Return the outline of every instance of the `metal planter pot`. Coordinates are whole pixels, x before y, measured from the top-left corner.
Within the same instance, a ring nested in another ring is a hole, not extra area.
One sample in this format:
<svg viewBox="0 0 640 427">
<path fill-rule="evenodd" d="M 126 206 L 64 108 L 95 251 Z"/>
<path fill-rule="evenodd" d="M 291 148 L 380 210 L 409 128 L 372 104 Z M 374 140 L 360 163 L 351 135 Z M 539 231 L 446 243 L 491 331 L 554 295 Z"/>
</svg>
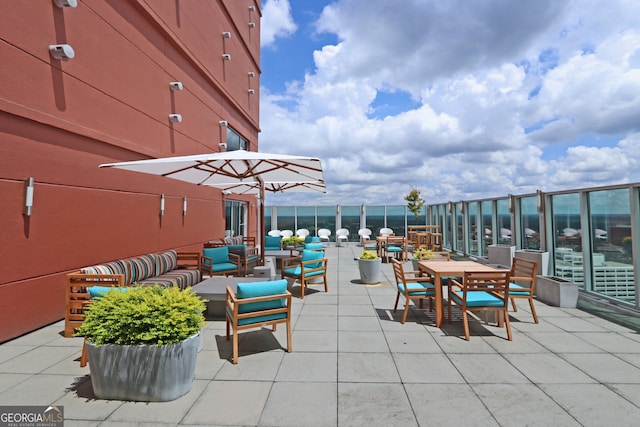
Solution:
<svg viewBox="0 0 640 427">
<path fill-rule="evenodd" d="M 99 347 L 89 342 L 86 343 L 92 384 L 95 395 L 99 398 L 106 399 L 140 401 L 169 401 L 174 400 L 190 391 L 192 387 L 199 344 L 201 339 L 199 333 L 178 343 L 164 346 L 140 345 L 121 345 L 107 344 Z"/>
<path fill-rule="evenodd" d="M 358 259 L 358 262 L 361 282 L 367 284 L 374 284 L 379 282 L 380 273 L 381 269 L 381 263 L 383 259 L 379 258 L 374 260 L 370 260 Z"/>
</svg>

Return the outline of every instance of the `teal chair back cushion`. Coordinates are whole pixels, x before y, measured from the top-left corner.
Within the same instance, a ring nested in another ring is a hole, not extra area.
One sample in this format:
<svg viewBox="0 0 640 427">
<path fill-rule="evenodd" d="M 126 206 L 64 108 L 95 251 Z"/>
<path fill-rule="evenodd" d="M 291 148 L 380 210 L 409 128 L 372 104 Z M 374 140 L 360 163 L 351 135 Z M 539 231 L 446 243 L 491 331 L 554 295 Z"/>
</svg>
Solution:
<svg viewBox="0 0 640 427">
<path fill-rule="evenodd" d="M 276 295 L 285 294 L 287 289 L 287 279 L 282 279 L 274 281 L 242 283 L 238 283 L 237 288 L 236 295 L 238 299 L 242 299 Z M 276 299 L 274 300 L 239 305 L 238 313 L 246 313 L 258 311 L 285 307 L 286 299 Z"/>
<path fill-rule="evenodd" d="M 324 257 L 324 252 L 320 251 L 310 250 L 303 250 L 303 255 L 302 253 L 301 261 L 307 261 L 322 260 Z M 313 263 L 307 264 L 306 263 L 305 268 L 318 268 L 323 264 L 320 262 L 317 263 Z"/>
<path fill-rule="evenodd" d="M 228 250 L 231 251 L 246 251 L 247 247 L 245 244 L 229 244 L 231 245 L 227 245 Z"/>
<path fill-rule="evenodd" d="M 323 249 L 323 244 L 321 243 L 305 243 L 304 248 L 304 249 L 311 250 L 319 250 Z"/>
<path fill-rule="evenodd" d="M 320 242 L 320 238 L 316 236 L 306 236 L 304 242 L 306 244 L 311 243 L 315 243 Z"/>
<path fill-rule="evenodd" d="M 225 247 L 207 248 L 203 249 L 203 255 L 212 259 L 212 263 L 214 264 L 229 263 L 230 261 L 229 256 L 229 252 L 228 247 L 224 246 Z"/>
<path fill-rule="evenodd" d="M 265 247 L 268 248 L 278 248 L 279 250 L 281 238 L 280 236 L 265 236 Z"/>
</svg>

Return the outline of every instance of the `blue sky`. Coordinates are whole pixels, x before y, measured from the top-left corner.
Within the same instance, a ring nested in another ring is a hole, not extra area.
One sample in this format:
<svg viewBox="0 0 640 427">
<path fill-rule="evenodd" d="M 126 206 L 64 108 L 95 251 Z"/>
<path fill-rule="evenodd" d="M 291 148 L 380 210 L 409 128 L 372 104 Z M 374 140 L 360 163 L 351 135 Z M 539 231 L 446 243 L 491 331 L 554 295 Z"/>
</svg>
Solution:
<svg viewBox="0 0 640 427">
<path fill-rule="evenodd" d="M 286 194 L 266 196 L 268 204 L 404 204 L 403 196 L 416 186 L 429 203 L 558 190 L 640 181 L 640 2 L 625 0 L 556 1 L 471 0 L 262 0 L 260 151 L 312 156 L 322 159 L 328 194 Z"/>
</svg>

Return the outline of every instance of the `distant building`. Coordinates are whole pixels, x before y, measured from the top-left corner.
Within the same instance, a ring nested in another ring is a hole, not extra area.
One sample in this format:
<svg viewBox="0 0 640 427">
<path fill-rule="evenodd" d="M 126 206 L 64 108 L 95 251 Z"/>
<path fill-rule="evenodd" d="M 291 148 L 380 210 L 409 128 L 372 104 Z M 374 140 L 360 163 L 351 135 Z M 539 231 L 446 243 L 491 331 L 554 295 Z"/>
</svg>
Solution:
<svg viewBox="0 0 640 427">
<path fill-rule="evenodd" d="M 257 151 L 259 126 L 260 29 L 260 4 L 259 0 L 171 1 L 38 0 L 14 2 L 0 17 L 0 204 L 0 343 L 65 317 L 65 275 L 84 266 L 167 249 L 200 250 L 204 241 L 225 236 L 225 216 L 242 213 L 243 232 L 256 235 L 256 214 L 248 208 L 251 198 L 226 199 L 219 190 L 198 187 L 170 179 L 98 167 L 102 163 L 215 152 L 226 142 L 229 149 L 244 148 Z M 160 215 L 160 194 L 165 194 L 165 215 Z M 26 193 L 33 191 L 32 209 L 26 207 Z M 33 189 L 25 189 L 25 181 L 33 177 Z M 188 213 L 183 215 L 183 197 L 188 199 Z"/>
</svg>

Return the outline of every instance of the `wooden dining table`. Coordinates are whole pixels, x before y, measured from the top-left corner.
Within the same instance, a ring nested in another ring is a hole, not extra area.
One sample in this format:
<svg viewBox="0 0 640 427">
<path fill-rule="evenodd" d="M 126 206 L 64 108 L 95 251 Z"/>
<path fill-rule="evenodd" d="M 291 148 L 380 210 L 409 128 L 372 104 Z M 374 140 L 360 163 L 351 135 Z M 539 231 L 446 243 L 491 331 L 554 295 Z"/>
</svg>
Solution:
<svg viewBox="0 0 640 427">
<path fill-rule="evenodd" d="M 436 308 L 436 326 L 441 327 L 444 316 L 444 311 L 442 281 L 442 277 L 462 277 L 466 271 L 481 272 L 510 271 L 507 269 L 497 269 L 491 266 L 472 261 L 452 261 L 429 260 L 427 261 L 421 261 L 417 264 L 420 272 L 434 277 Z"/>
</svg>

